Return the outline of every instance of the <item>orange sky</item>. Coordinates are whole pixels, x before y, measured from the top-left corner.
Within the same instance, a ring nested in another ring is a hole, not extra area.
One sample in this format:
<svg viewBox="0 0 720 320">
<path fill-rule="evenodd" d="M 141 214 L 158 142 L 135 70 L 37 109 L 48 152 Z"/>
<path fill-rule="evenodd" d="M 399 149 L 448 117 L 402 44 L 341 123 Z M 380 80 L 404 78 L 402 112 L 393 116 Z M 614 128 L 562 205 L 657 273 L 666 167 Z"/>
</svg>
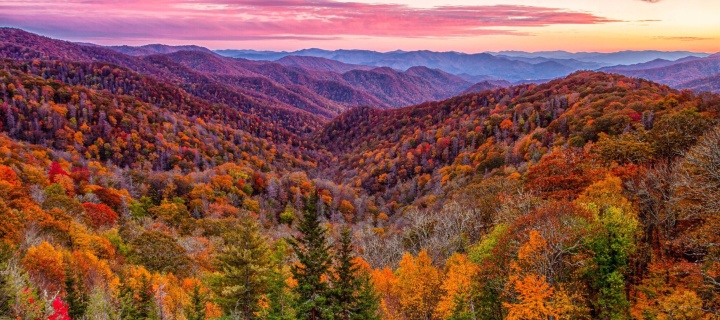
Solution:
<svg viewBox="0 0 720 320">
<path fill-rule="evenodd" d="M 110 45 L 117 44 L 141 45 L 150 43 L 195 44 L 215 49 L 231 48 L 281 50 L 293 50 L 312 47 L 329 49 L 418 50 L 477 52 L 505 50 L 539 51 L 543 50 L 598 51 L 641 50 L 645 49 L 720 52 L 720 1 L 712 0 L 451 0 L 438 1 L 418 0 L 360 0 L 350 1 L 328 0 L 130 0 L 119 2 L 111 0 L 30 0 L 16 1 L 0 0 L 0 25 L 17 27 L 56 38 Z"/>
</svg>

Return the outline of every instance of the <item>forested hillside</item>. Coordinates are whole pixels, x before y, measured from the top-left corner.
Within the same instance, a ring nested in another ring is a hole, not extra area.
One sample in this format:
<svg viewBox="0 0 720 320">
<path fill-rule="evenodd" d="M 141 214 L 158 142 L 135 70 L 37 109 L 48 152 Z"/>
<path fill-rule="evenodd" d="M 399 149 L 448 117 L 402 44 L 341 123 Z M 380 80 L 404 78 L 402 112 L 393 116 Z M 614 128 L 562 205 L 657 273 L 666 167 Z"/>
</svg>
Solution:
<svg viewBox="0 0 720 320">
<path fill-rule="evenodd" d="M 21 37 L 1 48 L 0 69 L 0 318 L 46 319 L 715 319 L 720 313 L 720 264 L 719 239 L 720 95 L 677 90 L 646 80 L 597 72 L 580 72 L 540 85 L 482 88 L 445 100 L 394 109 L 366 106 L 352 108 L 314 86 L 320 81 L 302 68 L 221 58 L 206 52 L 148 48 L 133 57 L 102 48 L 56 47 L 47 40 Z M 464 82 L 442 72 L 421 67 L 399 72 L 387 68 L 323 74 L 324 80 L 349 77 L 346 95 L 380 102 L 389 84 L 402 83 L 409 96 L 394 95 L 401 102 L 428 86 L 448 93 Z M 386 84 L 360 95 L 356 86 Z"/>
</svg>

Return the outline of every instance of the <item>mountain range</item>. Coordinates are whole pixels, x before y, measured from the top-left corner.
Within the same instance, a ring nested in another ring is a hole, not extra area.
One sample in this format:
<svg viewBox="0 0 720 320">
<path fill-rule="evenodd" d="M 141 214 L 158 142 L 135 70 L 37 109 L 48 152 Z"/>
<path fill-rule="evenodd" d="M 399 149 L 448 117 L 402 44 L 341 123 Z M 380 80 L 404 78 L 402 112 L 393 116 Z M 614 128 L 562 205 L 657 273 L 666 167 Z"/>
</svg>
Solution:
<svg viewBox="0 0 720 320">
<path fill-rule="evenodd" d="M 0 319 L 212 319 L 233 318 L 294 319 L 324 318 L 375 319 L 630 319 L 711 319 L 720 312 L 718 269 L 720 254 L 719 186 L 720 94 L 701 91 L 717 81 L 717 55 L 662 59 L 656 56 L 602 71 L 578 71 L 550 80 L 558 65 L 572 71 L 567 58 L 521 57 L 522 61 L 486 54 L 464 56 L 467 65 L 522 74 L 549 77 L 511 82 L 494 75 L 458 73 L 393 59 L 394 67 L 361 64 L 358 59 L 344 62 L 322 57 L 291 55 L 269 61 L 227 57 L 197 46 L 107 47 L 56 40 L 4 27 L 0 31 Z M 432 60 L 429 52 L 394 52 L 415 62 L 461 68 L 464 63 Z"/>
</svg>

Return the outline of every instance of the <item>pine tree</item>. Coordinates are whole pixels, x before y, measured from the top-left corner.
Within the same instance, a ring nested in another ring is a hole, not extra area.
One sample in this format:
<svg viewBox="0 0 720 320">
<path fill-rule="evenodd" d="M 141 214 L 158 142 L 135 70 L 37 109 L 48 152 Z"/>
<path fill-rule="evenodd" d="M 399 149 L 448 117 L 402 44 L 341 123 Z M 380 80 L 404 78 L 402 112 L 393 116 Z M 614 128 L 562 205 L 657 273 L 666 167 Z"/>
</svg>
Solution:
<svg viewBox="0 0 720 320">
<path fill-rule="evenodd" d="M 69 314 L 72 319 L 81 319 L 85 314 L 87 307 L 87 303 L 82 290 L 83 286 L 81 282 L 82 280 L 68 268 L 66 272 L 65 289 L 66 293 L 65 300 L 69 306 Z"/>
<path fill-rule="evenodd" d="M 186 309 L 187 320 L 203 320 L 206 318 L 205 305 L 206 299 L 206 295 L 201 292 L 200 284 L 196 284 L 190 294 L 190 305 Z"/>
<path fill-rule="evenodd" d="M 303 214 L 303 218 L 298 225 L 298 231 L 302 234 L 289 240 L 298 260 L 297 264 L 292 267 L 292 274 L 298 285 L 293 288 L 298 297 L 296 302 L 297 318 L 302 319 L 319 320 L 333 318 L 333 310 L 330 299 L 330 289 L 326 279 L 329 274 L 329 270 L 331 263 L 330 248 L 327 244 L 326 237 L 327 230 L 321 224 L 318 213 L 315 209 L 316 194 L 308 200 Z"/>
<path fill-rule="evenodd" d="M 272 254 L 270 258 L 272 266 L 269 278 L 269 288 L 266 296 L 267 306 L 263 312 L 262 318 L 268 320 L 292 320 L 296 319 L 292 303 L 294 300 L 293 294 L 287 284 L 287 280 L 291 277 L 290 266 L 291 263 L 288 252 L 289 248 L 287 241 L 280 239 L 273 246 Z"/>
<path fill-rule="evenodd" d="M 259 308 L 258 300 L 267 292 L 269 267 L 269 252 L 266 239 L 260 234 L 260 227 L 257 222 L 249 218 L 245 218 L 240 220 L 237 226 L 224 235 L 226 243 L 221 253 L 216 256 L 216 264 L 222 275 L 217 280 L 213 287 L 218 299 L 218 303 L 225 312 L 240 319 L 254 319 Z"/>
<path fill-rule="evenodd" d="M 363 319 L 380 319 L 377 311 L 379 308 L 379 298 L 371 284 L 368 275 L 363 273 L 358 267 L 354 261 L 354 257 L 352 245 L 351 233 L 349 228 L 344 228 L 341 232 L 341 236 L 335 259 L 335 267 L 336 275 L 333 280 L 333 303 L 337 310 L 337 317 L 342 320 Z"/>
</svg>

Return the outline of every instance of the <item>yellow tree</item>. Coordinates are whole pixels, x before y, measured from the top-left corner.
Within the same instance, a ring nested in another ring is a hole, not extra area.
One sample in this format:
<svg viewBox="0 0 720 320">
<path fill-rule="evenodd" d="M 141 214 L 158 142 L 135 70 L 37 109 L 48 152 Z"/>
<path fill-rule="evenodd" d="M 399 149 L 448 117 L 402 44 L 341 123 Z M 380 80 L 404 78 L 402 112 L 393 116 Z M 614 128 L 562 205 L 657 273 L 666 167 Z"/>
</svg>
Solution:
<svg viewBox="0 0 720 320">
<path fill-rule="evenodd" d="M 403 257 L 400 263 L 397 271 L 400 302 L 401 308 L 406 318 L 411 319 L 433 319 L 434 312 L 440 299 L 441 293 L 441 276 L 439 271 L 432 265 L 432 261 L 427 252 L 423 249 L 416 258 L 407 253 Z"/>
<path fill-rule="evenodd" d="M 529 234 L 529 239 L 518 249 L 517 260 L 511 263 L 511 273 L 509 284 L 511 288 L 517 295 L 517 303 L 504 303 L 508 311 L 508 319 L 547 319 L 551 317 L 557 317 L 557 313 L 552 304 L 552 300 L 554 289 L 551 285 L 547 283 L 545 276 L 538 275 L 537 271 L 541 271 L 545 260 L 544 254 L 548 246 L 547 240 L 536 230 L 532 230 Z"/>
<path fill-rule="evenodd" d="M 453 315 L 454 311 L 463 313 L 472 311 L 471 288 L 472 279 L 479 272 L 479 267 L 471 262 L 465 254 L 460 254 L 456 253 L 447 260 L 445 269 L 446 269 L 445 277 L 441 288 L 444 294 L 438 303 L 436 310 L 436 314 L 439 318 L 446 319 Z"/>
<path fill-rule="evenodd" d="M 382 315 L 382 319 L 386 319 L 393 320 L 402 319 L 399 302 L 398 279 L 391 269 L 386 267 L 387 268 L 373 270 L 371 274 L 372 281 L 376 291 L 379 293 L 381 298 L 380 307 Z"/>
<path fill-rule="evenodd" d="M 554 290 L 545 280 L 544 276 L 528 275 L 513 281 L 514 288 L 518 295 L 518 302 L 511 304 L 504 304 L 508 309 L 507 320 L 524 320 L 547 319 L 551 319 L 559 317 L 551 301 Z"/>
</svg>

